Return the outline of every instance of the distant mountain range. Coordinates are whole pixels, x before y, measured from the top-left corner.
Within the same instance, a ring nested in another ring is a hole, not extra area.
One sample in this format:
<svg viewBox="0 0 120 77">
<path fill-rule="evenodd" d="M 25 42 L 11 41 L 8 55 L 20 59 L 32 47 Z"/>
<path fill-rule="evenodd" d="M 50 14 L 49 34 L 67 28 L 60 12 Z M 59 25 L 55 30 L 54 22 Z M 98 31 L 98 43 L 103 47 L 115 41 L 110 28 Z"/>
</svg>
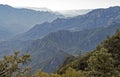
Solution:
<svg viewBox="0 0 120 77">
<path fill-rule="evenodd" d="M 43 37 L 48 34 L 48 33 L 53 32 L 60 30 L 64 30 L 77 31 L 83 30 L 97 28 L 104 26 L 106 26 L 114 22 L 119 22 L 120 18 L 120 7 L 116 6 L 117 7 L 112 7 L 105 9 L 97 9 L 90 12 L 84 15 L 76 16 L 77 17 L 65 18 L 67 19 L 63 18 L 58 18 L 52 22 L 48 23 L 50 22 L 46 22 L 42 24 L 38 24 L 31 29 L 25 33 L 22 34 L 15 37 L 14 37 L 15 39 L 24 40 L 29 40 L 38 39 Z"/>
<path fill-rule="evenodd" d="M 60 14 L 66 17 L 72 17 L 85 14 L 91 11 L 92 10 L 94 9 L 86 9 L 74 10 L 75 9 L 71 10 L 63 10 L 57 11 L 53 11 L 47 8 L 43 8 L 29 7 L 23 7 L 26 8 L 38 11 L 43 11 L 47 12 L 45 11 L 52 12 L 53 12 L 57 14 Z M 20 8 L 20 7 L 19 6 L 19 8 Z"/>
<path fill-rule="evenodd" d="M 53 11 L 47 8 L 42 8 L 30 7 L 24 7 L 25 8 L 26 8 L 38 11 L 44 11 L 53 12 Z M 21 8 L 20 6 L 19 8 Z M 23 7 L 22 7 L 22 8 L 23 8 Z"/>
<path fill-rule="evenodd" d="M 58 11 L 58 12 L 66 17 L 72 17 L 85 14 L 91 11 L 93 9 L 83 9 L 81 10 L 64 10 Z"/>
<path fill-rule="evenodd" d="M 25 49 L 27 50 L 23 50 L 30 53 L 31 53 L 31 55 L 33 59 L 33 64 L 35 59 L 36 60 L 39 57 L 38 63 L 39 65 L 38 67 L 42 68 L 42 70 L 47 71 L 45 72 L 50 72 L 46 69 L 44 69 L 44 67 L 39 67 L 41 66 L 43 58 L 45 59 L 44 63 L 47 63 L 44 65 L 49 65 L 48 61 L 52 62 L 53 61 L 53 62 L 57 63 L 55 62 L 58 60 L 54 61 L 50 59 L 48 58 L 53 57 L 55 57 L 53 56 L 57 53 L 54 52 L 64 51 L 64 54 L 67 53 L 70 54 L 74 55 L 78 55 L 79 53 L 84 54 L 87 52 L 92 50 L 109 35 L 113 35 L 117 29 L 120 29 L 120 24 L 113 24 L 107 27 L 104 27 L 93 29 L 81 31 L 74 32 L 66 31 L 62 31 L 54 32 L 49 34 L 43 38 L 32 42 L 32 44 L 26 48 Z M 56 66 L 52 66 L 48 67 L 46 66 L 47 68 L 51 70 L 51 73 L 52 72 Z M 60 58 L 64 58 L 68 56 L 68 55 L 64 57 L 65 56 L 63 55 L 62 54 Z M 59 61 L 58 64 L 59 65 L 60 65 Z M 40 62 L 41 62 L 40 65 L 39 62 Z M 52 55 L 50 55 L 51 53 Z M 47 61 L 46 59 L 47 57 Z M 37 66 L 37 62 L 36 65 Z M 33 67 L 35 67 L 34 65 Z"/>
<path fill-rule="evenodd" d="M 32 67 L 36 67 L 33 69 L 40 68 L 44 71 L 49 73 L 55 71 L 63 62 L 67 56 L 72 55 L 78 55 L 78 54 L 81 50 L 82 54 L 84 54 L 89 51 L 93 50 L 96 46 L 98 44 L 105 38 L 106 38 L 106 36 L 114 34 L 114 31 L 115 33 L 116 29 L 120 29 L 120 22 L 119 24 L 120 18 L 120 7 L 116 6 L 115 7 L 111 7 L 106 9 L 97 9 L 92 11 L 88 13 L 87 14 L 69 18 L 58 18 L 52 22 L 46 22 L 42 24 L 38 24 L 32 28 L 28 31 L 22 34 L 16 36 L 12 39 L 8 41 L 2 42 L 0 44 L 0 53 L 2 57 L 4 53 L 5 54 L 9 54 L 14 50 L 19 50 L 24 51 L 21 53 L 30 53 L 32 57 L 32 64 L 31 62 Z"/>
<path fill-rule="evenodd" d="M 72 55 L 76 55 L 80 53 L 84 54 L 89 51 L 93 50 L 96 46 L 96 45 L 100 44 L 100 42 L 104 40 L 108 35 L 113 35 L 116 30 L 119 29 L 120 29 L 120 24 L 118 23 L 114 23 L 106 27 L 101 27 L 99 28 L 86 30 L 80 31 L 71 32 L 67 30 L 63 30 L 55 32 L 53 32 L 44 37 L 44 38 L 36 40 L 26 41 L 14 41 L 4 42 L 0 43 L 1 55 L 9 54 L 14 50 L 19 50 L 23 52 L 21 53 L 30 53 L 32 58 L 32 61 L 31 66 L 35 68 L 32 70 L 35 70 L 36 68 L 40 68 L 44 71 L 49 73 L 55 71 L 63 62 L 67 56 L 71 54 Z M 2 52 L 3 50 L 4 52 L 4 53 Z M 53 65 L 55 66 L 52 66 Z"/>
<path fill-rule="evenodd" d="M 92 29 L 80 31 L 71 32 L 67 30 L 62 30 L 55 32 L 53 32 L 44 37 L 44 38 L 33 41 L 33 42 L 26 51 L 38 51 L 38 52 L 43 50 L 46 51 L 50 52 L 50 50 L 53 51 L 57 51 L 61 50 L 65 51 L 65 52 L 70 54 L 77 55 L 79 51 L 84 51 L 81 53 L 85 53 L 85 51 L 89 51 L 95 48 L 97 44 L 98 45 L 103 39 L 105 39 L 107 35 L 111 35 L 115 33 L 114 32 L 118 29 L 120 29 L 120 24 L 118 23 L 114 23 L 116 24 L 112 24 L 107 27 L 104 27 Z"/>
<path fill-rule="evenodd" d="M 28 30 L 36 24 L 40 24 L 44 22 L 50 22 L 59 17 L 60 17 L 60 18 L 65 16 L 58 14 L 54 14 L 56 13 L 45 11 L 47 12 L 43 11 L 37 11 L 23 8 L 19 9 L 21 8 L 16 8 L 6 5 L 0 5 L 0 25 L 3 26 L 9 30 L 6 30 L 6 32 L 11 33 L 14 35 L 17 34 L 22 33 Z M 0 31 L 2 29 L 1 27 Z M 3 35 L 2 33 L 1 35 Z"/>
</svg>

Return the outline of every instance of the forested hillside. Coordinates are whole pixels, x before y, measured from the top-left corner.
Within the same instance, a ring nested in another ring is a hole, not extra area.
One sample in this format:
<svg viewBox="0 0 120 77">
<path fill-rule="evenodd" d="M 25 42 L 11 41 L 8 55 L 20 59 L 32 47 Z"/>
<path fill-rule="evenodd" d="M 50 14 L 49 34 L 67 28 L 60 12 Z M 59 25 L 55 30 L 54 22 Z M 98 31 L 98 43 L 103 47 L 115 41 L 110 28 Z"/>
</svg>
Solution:
<svg viewBox="0 0 120 77">
<path fill-rule="evenodd" d="M 48 65 L 49 67 L 49 61 L 54 62 L 56 62 L 56 60 L 50 60 L 50 57 L 53 57 L 57 54 L 55 53 L 59 53 L 60 50 L 65 51 L 61 53 L 66 54 L 66 53 L 68 54 L 75 55 L 75 56 L 79 54 L 79 53 L 84 54 L 85 54 L 90 51 L 94 49 L 95 49 L 96 46 L 106 38 L 106 36 L 110 35 L 110 36 L 114 34 L 116 30 L 116 29 L 120 29 L 120 24 L 119 23 L 113 24 L 108 27 L 105 27 L 94 29 L 82 31 L 72 32 L 64 30 L 52 33 L 51 33 L 42 39 L 36 40 L 32 42 L 30 46 L 29 46 L 24 49 L 25 51 L 30 53 L 33 59 L 32 66 L 34 67 L 38 66 L 37 67 L 42 69 L 42 70 L 46 72 L 51 72 L 47 70 L 48 69 L 53 70 L 51 71 L 55 71 L 58 68 L 54 69 L 53 68 L 57 66 L 53 64 L 55 63 L 52 64 L 55 66 L 51 66 L 46 69 L 44 67 L 45 66 L 40 66 L 44 64 L 44 65 Z M 60 56 L 63 58 L 62 60 L 64 60 L 65 56 L 63 55 Z M 34 63 L 37 59 L 39 62 Z M 61 65 L 59 64 L 61 63 L 57 62 L 58 65 Z M 59 62 L 59 58 L 55 58 L 58 60 Z M 42 61 L 43 60 L 45 61 Z M 37 65 L 34 65 L 35 64 Z"/>
<path fill-rule="evenodd" d="M 112 7 L 105 9 L 97 9 L 92 11 L 87 14 L 75 17 L 65 19 L 59 18 L 50 23 L 49 22 L 45 22 L 45 23 L 39 25 L 39 24 L 31 29 L 27 32 L 19 35 L 7 41 L 1 41 L 0 44 L 0 57 L 3 57 L 4 55 L 11 54 L 12 51 L 17 50 L 21 51 L 21 54 L 28 53 L 32 54 L 31 55 L 32 62 L 30 64 L 32 68 L 33 66 L 32 72 L 37 69 L 41 69 L 42 71 L 50 73 L 56 71 L 63 63 L 67 64 L 63 61 L 69 56 L 78 56 L 78 54 L 85 54 L 90 51 L 94 50 L 96 46 L 102 42 L 107 36 L 110 36 L 114 34 L 117 29 L 120 29 L 119 17 L 120 11 L 120 7 L 116 6 L 117 7 Z M 63 58 L 58 58 L 61 57 Z"/>
<path fill-rule="evenodd" d="M 0 0 L 0 77 L 120 77 L 120 0 Z"/>
<path fill-rule="evenodd" d="M 18 52 L 15 52 L 14 55 L 6 56 L 1 60 L 0 61 L 0 77 L 120 77 L 120 67 L 119 69 L 120 64 L 119 60 L 120 54 L 119 56 L 120 52 L 119 53 L 120 49 L 120 32 L 118 29 L 115 34 L 113 36 L 109 37 L 109 36 L 100 44 L 92 51 L 91 51 L 85 55 L 81 55 L 76 58 L 76 59 L 71 62 L 71 61 L 66 64 L 58 69 L 55 73 L 49 74 L 43 72 L 39 70 L 36 71 L 35 74 L 32 75 L 30 72 L 30 67 L 20 68 L 21 64 L 25 64 L 30 61 L 31 61 L 29 53 L 25 55 L 19 56 Z"/>
<path fill-rule="evenodd" d="M 119 68 L 120 64 L 119 61 L 120 47 L 119 49 L 120 45 L 120 31 L 118 30 L 117 30 L 115 35 L 111 36 L 113 37 L 108 37 L 100 44 L 96 47 L 96 49 L 86 54 L 87 55 L 80 56 L 75 60 L 74 61 L 67 64 L 60 68 L 57 72 L 57 73 L 61 74 L 65 73 L 66 70 L 70 68 L 76 69 L 76 70 L 80 71 L 80 70 L 84 72 L 85 73 L 85 77 L 109 77 L 107 76 L 112 77 L 120 77 L 120 73 L 119 75 L 120 71 Z"/>
</svg>

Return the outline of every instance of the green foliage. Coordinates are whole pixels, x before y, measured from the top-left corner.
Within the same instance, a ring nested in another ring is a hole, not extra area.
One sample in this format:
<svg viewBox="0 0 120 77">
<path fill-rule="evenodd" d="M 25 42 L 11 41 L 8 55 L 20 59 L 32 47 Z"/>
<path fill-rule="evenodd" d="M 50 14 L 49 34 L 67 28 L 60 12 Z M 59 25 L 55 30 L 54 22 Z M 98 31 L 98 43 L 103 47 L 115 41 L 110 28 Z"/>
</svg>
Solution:
<svg viewBox="0 0 120 77">
<path fill-rule="evenodd" d="M 120 32 L 118 29 L 115 34 L 111 37 L 108 37 L 104 40 L 106 41 L 104 41 L 96 47 L 96 49 L 91 52 L 90 52 L 84 56 L 83 57 L 79 57 L 74 61 L 61 68 L 56 72 L 61 73 L 65 73 L 66 70 L 70 67 L 74 68 L 74 69 L 79 71 L 80 70 L 84 72 L 86 76 L 87 77 L 120 77 Z"/>
<path fill-rule="evenodd" d="M 61 75 L 60 75 L 56 73 L 48 74 L 43 72 L 39 70 L 35 73 L 34 77 L 84 77 L 84 75 L 81 71 L 77 71 L 71 68 L 70 68 L 66 70 L 66 73 L 65 73 Z"/>
<path fill-rule="evenodd" d="M 22 68 L 23 66 L 22 65 L 26 64 L 29 60 L 30 62 L 30 55 L 29 54 L 23 55 L 19 57 L 18 53 L 19 55 L 19 52 L 15 52 L 14 55 L 7 56 L 3 56 L 5 57 L 1 60 L 0 61 L 0 77 L 24 77 L 30 75 L 28 74 L 30 70 L 30 67 L 26 67 Z"/>
<path fill-rule="evenodd" d="M 67 69 L 67 70 L 64 74 L 60 75 L 56 73 L 49 74 L 41 71 L 41 70 L 36 71 L 34 75 L 31 75 L 30 72 L 30 67 L 24 66 L 22 65 L 25 65 L 29 60 L 30 62 L 30 55 L 28 54 L 24 54 L 21 56 L 19 56 L 19 52 L 15 52 L 14 55 L 5 56 L 1 61 L 0 59 L 0 77 L 83 77 L 83 73 L 81 71 L 77 71 L 71 68 Z"/>
<path fill-rule="evenodd" d="M 107 50 L 103 48 L 102 47 L 100 51 L 95 51 L 95 52 L 91 54 L 90 58 L 88 60 L 88 66 L 87 73 L 87 77 L 120 77 L 120 75 L 118 71 L 116 69 L 114 63 L 115 65 L 115 62 L 113 58 L 112 59 L 112 54 L 107 52 Z"/>
<path fill-rule="evenodd" d="M 87 67 L 87 61 L 90 55 L 91 54 L 88 54 L 84 56 L 79 56 L 74 60 L 71 62 L 60 68 L 56 71 L 58 74 L 64 74 L 67 69 L 71 67 L 72 68 L 76 70 L 80 70 L 85 71 L 85 70 Z"/>
<path fill-rule="evenodd" d="M 49 77 L 49 75 L 48 74 L 41 71 L 41 70 L 37 70 L 39 71 L 36 71 L 34 77 Z"/>
<path fill-rule="evenodd" d="M 74 69 L 71 68 L 67 69 L 66 73 L 61 76 L 63 77 L 84 77 L 84 75 L 81 71 L 77 71 Z"/>
<path fill-rule="evenodd" d="M 62 68 L 68 64 L 74 61 L 75 59 L 76 61 L 76 57 L 72 56 L 73 55 L 68 55 L 61 66 L 59 68 L 57 71 L 54 71 L 60 74 L 66 73 L 65 72 L 64 68 L 63 70 Z M 62 70 L 61 71 L 61 69 L 62 69 Z"/>
<path fill-rule="evenodd" d="M 26 54 L 21 56 L 17 55 L 20 53 L 16 52 L 15 51 L 14 55 L 6 56 L 2 59 L 0 61 L 0 77 L 120 77 L 120 44 L 120 31 L 118 30 L 117 30 L 115 35 L 114 35 L 111 37 L 107 37 L 107 39 L 99 45 L 96 48 L 96 49 L 84 56 L 77 57 L 76 60 L 74 60 L 75 58 L 72 56 L 67 57 L 66 61 L 67 63 L 64 63 L 63 67 L 62 67 L 55 73 L 50 74 L 43 72 L 40 70 L 36 71 L 34 75 L 31 75 L 30 72 L 30 68 L 22 65 L 25 65 L 29 60 L 30 62 L 30 55 Z M 68 59 L 68 62 L 67 61 Z"/>
<path fill-rule="evenodd" d="M 113 36 L 106 39 L 103 43 L 103 47 L 109 50 L 107 51 L 112 54 L 114 59 L 115 59 L 115 63 L 117 63 L 115 65 L 117 69 L 119 66 L 120 68 L 120 36 L 120 31 L 118 30 L 117 30 L 115 35 L 113 35 Z M 119 72 L 120 70 L 119 68 Z"/>
</svg>

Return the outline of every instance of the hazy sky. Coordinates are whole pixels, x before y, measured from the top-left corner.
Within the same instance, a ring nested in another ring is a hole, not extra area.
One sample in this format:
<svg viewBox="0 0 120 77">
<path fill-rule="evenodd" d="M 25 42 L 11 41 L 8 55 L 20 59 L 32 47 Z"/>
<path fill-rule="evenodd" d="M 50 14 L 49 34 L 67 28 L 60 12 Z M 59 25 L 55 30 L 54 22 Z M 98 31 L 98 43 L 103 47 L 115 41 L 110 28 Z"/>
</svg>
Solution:
<svg viewBox="0 0 120 77">
<path fill-rule="evenodd" d="M 0 0 L 0 4 L 6 4 L 17 7 L 31 7 L 44 8 L 42 7 L 48 8 L 54 11 L 62 10 L 66 10 L 79 9 L 87 9 L 100 8 L 112 6 L 120 6 L 120 0 Z"/>
</svg>

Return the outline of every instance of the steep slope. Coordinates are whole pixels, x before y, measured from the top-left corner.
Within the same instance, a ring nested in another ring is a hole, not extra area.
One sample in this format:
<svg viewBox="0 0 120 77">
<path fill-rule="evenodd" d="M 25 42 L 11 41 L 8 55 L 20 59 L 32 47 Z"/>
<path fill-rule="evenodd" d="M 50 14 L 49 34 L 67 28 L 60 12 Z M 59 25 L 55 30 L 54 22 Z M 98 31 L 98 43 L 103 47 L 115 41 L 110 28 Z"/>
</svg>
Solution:
<svg viewBox="0 0 120 77">
<path fill-rule="evenodd" d="M 27 47 L 28 48 L 22 49 L 25 51 L 31 53 L 31 55 L 33 58 L 33 63 L 31 65 L 34 67 L 38 67 L 45 71 L 46 72 L 55 71 L 57 68 L 54 67 L 49 65 L 52 60 L 53 62 L 53 58 L 51 61 L 51 57 L 54 57 L 55 54 L 62 50 L 63 52 L 64 50 L 64 54 L 67 53 L 67 54 L 78 55 L 79 52 L 80 54 L 80 50 L 82 54 L 87 53 L 85 52 L 93 50 L 101 41 L 102 41 L 109 35 L 113 35 L 116 30 L 116 29 L 120 29 L 120 25 L 119 23 L 115 23 L 106 27 L 104 27 L 93 29 L 82 31 L 72 32 L 64 30 L 51 33 L 44 37 L 44 38 L 33 41 L 32 44 Z M 46 69 L 46 67 L 49 67 L 49 70 Z M 59 61 L 56 65 L 58 64 L 59 66 Z M 56 59 L 58 59 L 54 61 L 56 61 L 59 59 L 55 58 Z M 64 56 L 59 57 L 61 58 Z M 56 69 L 51 69 L 54 68 Z"/>
<path fill-rule="evenodd" d="M 108 27 L 104 27 L 92 29 L 82 31 L 78 31 L 72 32 L 71 31 L 63 30 L 51 33 L 44 37 L 44 38 L 32 41 L 18 41 L 2 42 L 2 44 L 0 44 L 1 53 L 0 53 L 2 56 L 4 51 L 4 54 L 10 54 L 12 50 L 22 50 L 23 52 L 24 53 L 29 52 L 31 54 L 32 58 L 32 62 L 31 66 L 35 68 L 34 71 L 36 68 L 40 68 L 44 71 L 47 72 L 51 72 L 55 71 L 62 62 L 63 58 L 64 60 L 66 56 L 69 56 L 64 54 L 68 54 L 77 55 L 81 50 L 82 54 L 87 52 L 85 51 L 90 51 L 94 49 L 99 43 L 109 35 L 113 35 L 116 30 L 116 29 L 120 29 L 120 24 L 118 23 L 114 23 L 111 25 L 106 26 Z M 55 62 L 55 66 L 52 66 L 51 64 L 52 60 L 54 64 Z M 61 52 L 59 51 L 65 51 L 61 53 L 63 54 L 61 55 L 57 53 L 60 53 Z M 60 55 L 61 57 L 60 61 L 59 59 L 60 58 L 56 57 Z M 49 70 L 45 68 L 48 67 L 49 67 Z M 56 54 L 58 55 L 56 56 L 55 56 Z M 6 49 L 7 48 L 9 49 Z M 60 62 L 57 62 L 58 61 Z"/>
<path fill-rule="evenodd" d="M 64 16 L 55 14 L 52 12 L 37 11 L 28 9 L 21 8 L 21 9 L 10 7 L 12 6 L 4 5 L 0 5 L 0 25 L 5 25 L 3 26 L 9 29 L 9 30 L 15 34 L 21 33 L 25 31 L 26 31 L 32 27 L 34 26 L 32 25 L 39 24 L 40 24 L 46 21 L 50 22 L 51 21 L 59 17 L 63 17 Z"/>
<path fill-rule="evenodd" d="M 64 19 L 57 19 L 50 23 L 47 23 L 47 22 L 40 25 L 38 25 L 34 27 L 30 30 L 24 34 L 16 37 L 17 40 L 13 40 L 8 42 L 4 42 L 1 44 L 0 45 L 0 49 L 4 49 L 2 50 L 4 51 L 0 51 L 2 55 L 6 48 L 9 48 L 6 53 L 12 53 L 8 51 L 10 50 L 11 51 L 17 49 L 21 50 L 24 52 L 30 52 L 33 58 L 32 59 L 33 63 L 31 64 L 32 66 L 37 68 L 38 67 L 45 71 L 49 72 L 51 71 L 51 72 L 57 69 L 56 66 L 58 67 L 57 65 L 57 56 L 54 55 L 61 52 L 58 51 L 64 51 L 63 54 L 69 54 L 76 55 L 80 52 L 78 51 L 82 51 L 82 53 L 86 53 L 86 51 L 88 51 L 93 50 L 96 46 L 98 44 L 108 35 L 112 35 L 116 30 L 116 29 L 120 29 L 120 24 L 114 23 L 111 23 L 114 22 L 118 22 L 119 20 L 119 14 L 120 8 L 118 7 L 110 7 L 112 8 L 95 10 L 85 15 L 72 18 Z M 51 66 L 48 71 L 47 70 L 45 67 L 49 66 L 53 60 L 55 61 L 52 63 L 56 63 L 53 67 L 50 65 Z M 61 63 L 65 55 L 63 55 L 61 60 L 58 60 Z M 113 25 L 106 25 L 108 24 L 112 24 Z M 40 39 L 37 38 L 41 38 L 42 39 Z M 110 10 L 110 14 L 109 12 Z M 54 60 L 55 58 L 56 60 Z M 53 33 L 50 33 L 51 32 Z"/>
<path fill-rule="evenodd" d="M 4 55 L 5 54 L 12 53 L 8 51 L 10 50 L 9 49 L 12 51 L 12 50 L 17 49 L 24 51 L 22 52 L 27 52 L 31 53 L 33 63 L 31 64 L 32 66 L 37 68 L 38 67 L 47 72 L 51 72 L 56 70 L 55 66 L 49 68 L 49 71 L 46 70 L 47 65 L 49 65 L 52 60 L 53 62 L 53 57 L 56 58 L 53 56 L 61 50 L 64 51 L 64 55 L 65 53 L 69 54 L 76 55 L 80 52 L 78 51 L 82 51 L 82 53 L 86 53 L 86 51 L 88 51 L 93 50 L 96 46 L 98 44 L 108 35 L 112 35 L 116 30 L 116 29 L 120 29 L 120 24 L 118 23 L 114 23 L 111 25 L 109 25 L 105 27 L 90 29 L 89 30 L 77 31 L 72 32 L 67 30 L 63 30 L 55 32 L 53 32 L 44 37 L 44 38 L 33 41 L 27 42 L 29 41 L 11 41 L 9 44 L 8 42 L 0 44 L 0 49 L 3 49 Z M 7 48 L 9 47 L 6 53 L 4 51 L 6 51 L 2 48 Z M 54 63 L 56 63 L 57 60 L 56 59 Z M 3 54 L 1 50 L 1 55 Z M 62 56 L 61 56 L 61 57 L 65 58 Z M 44 66 L 45 64 L 46 66 Z"/>
<path fill-rule="evenodd" d="M 10 38 L 13 34 L 7 29 L 3 26 L 0 25 L 0 41 L 3 41 L 8 39 L 9 36 Z"/>
<path fill-rule="evenodd" d="M 107 26 L 109 27 L 104 27 L 93 29 L 81 31 L 72 32 L 65 30 L 63 30 L 51 33 L 44 37 L 44 38 L 34 41 L 30 47 L 29 47 L 27 51 L 38 51 L 45 50 L 52 51 L 63 50 L 69 53 L 74 54 L 81 50 L 81 51 L 85 52 L 83 51 L 89 51 L 95 48 L 97 44 L 99 44 L 106 36 L 111 35 L 117 30 L 115 29 L 120 29 L 120 24 L 116 24 L 118 23 Z"/>
<path fill-rule="evenodd" d="M 41 52 L 43 53 L 39 52 L 39 53 L 43 55 L 40 56 L 40 54 L 38 57 L 37 55 L 32 56 L 34 55 L 30 56 L 34 58 L 33 59 L 31 66 L 33 66 L 33 71 L 34 71 L 39 68 L 43 71 L 50 73 L 55 71 L 56 70 L 61 66 L 59 65 L 62 65 L 64 60 L 65 60 L 67 56 L 68 56 L 70 55 L 62 51 L 58 51 L 56 52 Z M 41 58 L 41 57 L 43 57 L 42 61 Z M 35 56 L 37 56 L 36 59 Z M 39 57 L 39 60 L 38 58 Z"/>
<path fill-rule="evenodd" d="M 89 65 L 90 64 L 86 64 L 89 62 L 87 62 L 90 57 L 91 57 L 93 53 L 95 53 L 94 57 L 96 58 L 97 50 L 99 53 L 102 48 L 103 48 L 107 50 L 107 52 L 111 54 L 113 59 L 114 59 L 114 64 L 115 64 L 114 68 L 119 68 L 120 62 L 119 63 L 120 57 L 119 59 L 120 55 L 117 54 L 120 54 L 120 47 L 119 49 L 120 45 L 120 30 L 117 30 L 115 34 L 111 37 L 107 37 L 104 41 L 101 41 L 103 42 L 99 45 L 92 51 L 83 56 L 76 58 L 77 59 L 71 62 L 66 65 L 65 65 L 57 70 L 56 72 L 60 74 L 65 73 L 66 69 L 71 68 L 69 67 L 76 69 L 76 70 L 80 70 L 85 71 Z M 102 63 L 106 63 L 108 61 L 105 61 L 106 60 L 109 60 L 107 59 L 104 57 L 103 56 L 104 56 L 103 53 L 101 56 L 103 57 L 101 58 L 105 58 L 105 59 L 105 60 L 104 59 L 101 59 L 100 56 L 98 60 L 99 63 L 99 64 L 98 64 L 101 69 L 100 64 L 101 63 L 102 65 Z M 105 70 L 104 67 L 102 70 L 106 71 Z M 108 63 L 107 66 L 109 65 Z M 96 61 L 95 59 L 94 61 Z M 100 77 L 100 74 L 99 75 Z"/>
<path fill-rule="evenodd" d="M 120 18 L 120 7 L 116 6 L 117 7 L 112 7 L 105 9 L 97 9 L 90 12 L 84 15 L 74 17 L 70 18 L 65 18 L 67 19 L 61 18 L 59 18 L 50 23 L 46 22 L 42 24 L 39 25 L 39 24 L 34 27 L 27 32 L 21 35 L 15 37 L 18 37 L 15 39 L 27 40 L 40 38 L 46 35 L 51 32 L 54 32 L 60 30 L 64 30 L 77 31 L 81 30 L 90 29 L 96 28 L 108 25 L 112 23 L 113 22 L 119 22 Z"/>
</svg>

